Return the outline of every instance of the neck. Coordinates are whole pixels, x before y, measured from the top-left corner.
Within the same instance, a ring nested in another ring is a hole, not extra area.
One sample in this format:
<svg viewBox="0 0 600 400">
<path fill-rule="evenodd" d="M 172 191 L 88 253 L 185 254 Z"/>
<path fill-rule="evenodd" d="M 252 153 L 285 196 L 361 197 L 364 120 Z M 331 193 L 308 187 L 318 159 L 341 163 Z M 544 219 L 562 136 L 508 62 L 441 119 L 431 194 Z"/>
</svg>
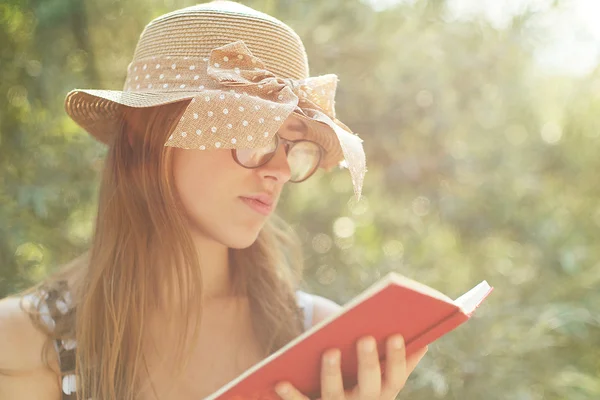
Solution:
<svg viewBox="0 0 600 400">
<path fill-rule="evenodd" d="M 201 313 L 196 315 L 193 303 L 191 307 L 192 314 L 185 315 L 173 313 L 174 309 L 160 308 L 155 312 L 150 313 L 148 317 L 147 339 L 150 346 L 156 346 L 156 343 L 165 342 L 165 338 L 171 338 L 175 341 L 179 341 L 183 337 L 187 340 L 192 338 L 192 329 L 198 321 L 197 317 L 210 310 L 221 308 L 225 305 L 237 304 L 241 300 L 234 294 L 232 275 L 229 265 L 229 252 L 228 247 L 208 238 L 197 232 L 192 232 L 192 239 L 196 248 L 200 265 L 202 277 L 201 301 L 202 307 Z M 173 303 L 167 303 L 169 307 L 178 306 L 178 300 L 187 301 L 176 297 Z M 198 305 L 197 299 L 189 299 Z"/>
<path fill-rule="evenodd" d="M 227 297 L 233 295 L 232 273 L 230 268 L 229 251 L 228 247 L 224 245 L 199 234 L 193 234 L 193 239 L 197 249 L 201 268 L 203 281 L 202 295 L 205 300 Z"/>
</svg>

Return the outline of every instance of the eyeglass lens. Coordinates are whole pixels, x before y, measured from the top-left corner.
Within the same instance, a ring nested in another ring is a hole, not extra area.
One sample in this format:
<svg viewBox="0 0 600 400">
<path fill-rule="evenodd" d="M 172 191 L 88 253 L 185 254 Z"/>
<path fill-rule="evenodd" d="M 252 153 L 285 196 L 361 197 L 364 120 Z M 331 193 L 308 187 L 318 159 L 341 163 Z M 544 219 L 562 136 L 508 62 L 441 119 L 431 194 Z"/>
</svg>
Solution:
<svg viewBox="0 0 600 400">
<path fill-rule="evenodd" d="M 261 148 L 245 149 L 236 149 L 236 156 L 239 163 L 248 168 L 255 168 L 266 163 L 273 157 L 278 146 L 278 142 L 282 142 L 286 147 L 287 159 L 291 174 L 290 180 L 293 182 L 302 181 L 312 174 L 317 167 L 320 160 L 320 148 L 316 143 L 309 141 L 301 141 L 293 142 L 281 139 L 276 135 L 271 143 L 267 146 Z"/>
</svg>

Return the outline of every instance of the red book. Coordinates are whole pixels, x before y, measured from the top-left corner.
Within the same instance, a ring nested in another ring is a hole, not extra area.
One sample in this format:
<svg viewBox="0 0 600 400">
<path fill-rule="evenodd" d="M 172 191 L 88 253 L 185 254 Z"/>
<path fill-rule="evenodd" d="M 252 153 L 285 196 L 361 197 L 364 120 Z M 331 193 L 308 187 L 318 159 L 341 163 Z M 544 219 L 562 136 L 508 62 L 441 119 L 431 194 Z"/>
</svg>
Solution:
<svg viewBox="0 0 600 400">
<path fill-rule="evenodd" d="M 350 389 L 357 383 L 357 364 L 356 343 L 359 338 L 369 335 L 374 336 L 378 343 L 378 353 L 384 357 L 386 338 L 398 332 L 405 338 L 407 356 L 467 321 L 475 310 L 493 289 L 485 280 L 455 300 L 427 286 L 395 273 L 390 273 L 349 302 L 336 314 L 316 325 L 209 396 L 204 400 L 218 400 L 281 399 L 274 391 L 275 384 L 281 381 L 288 381 L 303 393 L 312 398 L 320 397 L 321 356 L 329 348 L 341 349 L 341 365 L 345 388 Z"/>
</svg>

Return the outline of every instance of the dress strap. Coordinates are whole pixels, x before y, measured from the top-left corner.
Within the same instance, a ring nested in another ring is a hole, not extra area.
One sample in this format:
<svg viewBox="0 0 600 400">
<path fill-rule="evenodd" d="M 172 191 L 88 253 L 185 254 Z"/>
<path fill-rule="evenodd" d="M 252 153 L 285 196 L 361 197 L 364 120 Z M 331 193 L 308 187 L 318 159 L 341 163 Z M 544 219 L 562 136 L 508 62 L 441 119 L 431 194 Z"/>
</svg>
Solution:
<svg viewBox="0 0 600 400">
<path fill-rule="evenodd" d="M 57 287 L 47 291 L 43 291 L 38 295 L 32 295 L 31 299 L 39 309 L 41 319 L 50 330 L 54 330 L 59 319 L 71 316 L 74 311 L 66 282 L 59 282 Z M 62 375 L 62 400 L 76 400 L 75 358 L 76 342 L 70 339 L 55 339 L 53 342 L 55 350 L 57 351 L 59 364 Z"/>
<path fill-rule="evenodd" d="M 303 309 L 304 319 L 304 323 L 303 323 L 305 331 L 312 327 L 314 305 L 312 295 L 301 290 L 297 290 L 296 295 L 298 306 Z"/>
</svg>

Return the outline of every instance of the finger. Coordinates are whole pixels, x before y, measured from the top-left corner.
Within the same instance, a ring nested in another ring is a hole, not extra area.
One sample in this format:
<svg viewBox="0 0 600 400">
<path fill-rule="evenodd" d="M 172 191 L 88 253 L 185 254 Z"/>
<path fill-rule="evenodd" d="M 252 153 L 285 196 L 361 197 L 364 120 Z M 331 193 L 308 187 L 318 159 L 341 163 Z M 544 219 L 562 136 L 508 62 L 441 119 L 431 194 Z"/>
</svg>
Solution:
<svg viewBox="0 0 600 400">
<path fill-rule="evenodd" d="M 389 337 L 386 343 L 386 351 L 385 380 L 382 387 L 382 395 L 386 398 L 395 398 L 398 393 L 404 386 L 408 377 L 404 338 L 400 335 L 394 335 Z"/>
<path fill-rule="evenodd" d="M 358 360 L 358 391 L 360 399 L 378 399 L 381 392 L 381 371 L 376 342 L 374 338 L 370 336 L 362 338 L 357 344 Z"/>
<path fill-rule="evenodd" d="M 409 356 L 406 361 L 406 365 L 407 375 L 410 375 L 417 365 L 427 352 L 428 350 L 428 346 L 425 346 Z"/>
<path fill-rule="evenodd" d="M 275 387 L 276 392 L 282 399 L 287 400 L 308 400 L 310 399 L 295 388 L 295 387 L 288 382 L 279 382 Z"/>
<path fill-rule="evenodd" d="M 325 352 L 322 358 L 321 375 L 321 398 L 324 400 L 333 400 L 344 399 L 345 395 L 341 370 L 341 354 L 339 349 L 332 349 Z"/>
</svg>

